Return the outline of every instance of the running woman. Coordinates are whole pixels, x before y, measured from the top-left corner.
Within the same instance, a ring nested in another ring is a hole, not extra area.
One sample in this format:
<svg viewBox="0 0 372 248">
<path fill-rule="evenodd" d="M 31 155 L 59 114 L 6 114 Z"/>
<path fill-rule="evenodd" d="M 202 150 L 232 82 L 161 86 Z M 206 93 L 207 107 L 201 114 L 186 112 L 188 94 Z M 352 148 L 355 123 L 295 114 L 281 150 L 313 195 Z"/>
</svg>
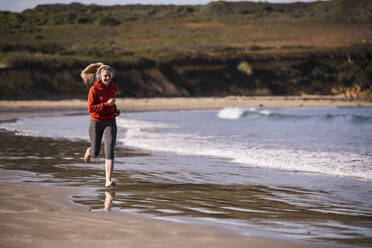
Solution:
<svg viewBox="0 0 372 248">
<path fill-rule="evenodd" d="M 91 143 L 91 147 L 87 148 L 84 158 L 85 163 L 89 163 L 91 157 L 96 157 L 99 155 L 101 146 L 102 137 L 104 141 L 105 163 L 106 180 L 105 187 L 110 187 L 115 186 L 116 182 L 112 180 L 112 174 L 114 166 L 114 151 L 116 142 L 117 132 L 116 117 L 120 115 L 120 111 L 116 108 L 116 96 L 118 93 L 118 86 L 112 80 L 114 73 L 111 66 L 100 63 L 96 63 L 88 66 L 82 71 L 81 76 L 88 88 L 93 81 L 95 83 L 90 88 L 88 98 L 88 110 L 90 114 L 89 135 Z"/>
</svg>

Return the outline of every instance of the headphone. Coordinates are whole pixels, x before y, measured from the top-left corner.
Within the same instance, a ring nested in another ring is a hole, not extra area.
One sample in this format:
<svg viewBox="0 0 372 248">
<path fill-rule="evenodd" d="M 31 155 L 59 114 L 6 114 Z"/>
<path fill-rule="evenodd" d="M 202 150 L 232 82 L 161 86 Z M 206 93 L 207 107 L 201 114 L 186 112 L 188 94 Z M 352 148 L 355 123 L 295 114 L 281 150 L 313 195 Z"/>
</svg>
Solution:
<svg viewBox="0 0 372 248">
<path fill-rule="evenodd" d="M 114 73 L 112 67 L 108 65 L 103 65 L 99 67 L 96 72 L 96 78 L 99 80 L 101 80 L 101 70 L 104 69 L 108 70 L 112 79 L 114 77 Z"/>
</svg>

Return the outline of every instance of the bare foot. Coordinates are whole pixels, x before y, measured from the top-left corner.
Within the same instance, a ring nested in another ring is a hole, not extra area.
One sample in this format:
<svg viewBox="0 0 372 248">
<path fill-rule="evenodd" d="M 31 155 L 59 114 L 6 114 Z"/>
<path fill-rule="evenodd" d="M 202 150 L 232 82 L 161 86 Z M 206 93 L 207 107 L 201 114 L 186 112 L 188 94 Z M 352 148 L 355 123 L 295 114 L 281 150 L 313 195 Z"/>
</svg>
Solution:
<svg viewBox="0 0 372 248">
<path fill-rule="evenodd" d="M 89 163 L 90 161 L 90 151 L 91 147 L 90 147 L 88 148 L 87 149 L 84 157 L 84 161 L 85 163 Z"/>
<path fill-rule="evenodd" d="M 105 187 L 108 188 L 112 187 L 116 185 L 116 182 L 114 181 L 108 181 L 110 182 L 106 182 Z"/>
</svg>

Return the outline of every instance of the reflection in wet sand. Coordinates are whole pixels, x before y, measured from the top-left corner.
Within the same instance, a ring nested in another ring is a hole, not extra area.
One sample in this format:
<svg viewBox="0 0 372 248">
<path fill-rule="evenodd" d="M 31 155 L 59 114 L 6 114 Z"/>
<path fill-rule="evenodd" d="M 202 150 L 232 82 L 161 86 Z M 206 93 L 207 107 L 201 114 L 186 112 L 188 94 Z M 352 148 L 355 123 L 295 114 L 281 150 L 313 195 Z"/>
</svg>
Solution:
<svg viewBox="0 0 372 248">
<path fill-rule="evenodd" d="M 112 202 L 114 198 L 114 192 L 109 191 L 105 191 L 105 196 L 104 207 L 104 211 L 110 211 L 112 206 Z"/>
</svg>

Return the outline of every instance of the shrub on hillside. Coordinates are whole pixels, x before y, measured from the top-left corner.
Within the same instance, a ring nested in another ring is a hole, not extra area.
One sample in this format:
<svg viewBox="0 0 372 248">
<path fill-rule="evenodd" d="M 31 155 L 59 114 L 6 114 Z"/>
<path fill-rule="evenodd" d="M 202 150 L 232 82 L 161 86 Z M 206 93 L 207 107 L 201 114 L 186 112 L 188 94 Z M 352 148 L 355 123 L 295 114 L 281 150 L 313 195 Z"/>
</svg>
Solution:
<svg viewBox="0 0 372 248">
<path fill-rule="evenodd" d="M 103 17 L 99 17 L 97 21 L 97 24 L 102 25 L 114 26 L 122 24 L 117 20 L 113 18 L 104 16 Z"/>
<path fill-rule="evenodd" d="M 75 20 L 75 23 L 78 24 L 85 24 L 90 23 L 90 19 L 86 16 L 84 15 L 80 15 L 82 16 L 78 16 Z"/>
</svg>

